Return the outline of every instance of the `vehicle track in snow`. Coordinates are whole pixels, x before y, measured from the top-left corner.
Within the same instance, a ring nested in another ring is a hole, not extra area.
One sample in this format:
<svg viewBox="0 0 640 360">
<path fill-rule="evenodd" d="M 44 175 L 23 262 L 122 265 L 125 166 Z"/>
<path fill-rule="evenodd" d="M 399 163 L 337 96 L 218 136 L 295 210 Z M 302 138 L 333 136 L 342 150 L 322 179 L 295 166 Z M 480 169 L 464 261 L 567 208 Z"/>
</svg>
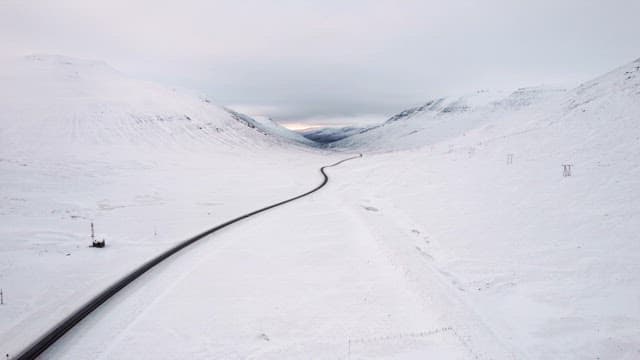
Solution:
<svg viewBox="0 0 640 360">
<path fill-rule="evenodd" d="M 22 360 L 35 359 L 86 317 L 121 290 L 145 273 L 168 258 L 187 247 L 220 230 L 238 222 L 266 211 L 289 203 L 307 196 L 323 188 L 328 183 L 329 178 L 325 171 L 326 168 L 337 166 L 347 161 L 362 157 L 363 155 L 359 154 L 319 168 L 324 180 L 319 185 L 312 189 L 304 193 L 253 211 L 227 221 L 190 238 L 163 252 L 140 266 L 101 292 L 52 328 L 12 359 Z"/>
</svg>

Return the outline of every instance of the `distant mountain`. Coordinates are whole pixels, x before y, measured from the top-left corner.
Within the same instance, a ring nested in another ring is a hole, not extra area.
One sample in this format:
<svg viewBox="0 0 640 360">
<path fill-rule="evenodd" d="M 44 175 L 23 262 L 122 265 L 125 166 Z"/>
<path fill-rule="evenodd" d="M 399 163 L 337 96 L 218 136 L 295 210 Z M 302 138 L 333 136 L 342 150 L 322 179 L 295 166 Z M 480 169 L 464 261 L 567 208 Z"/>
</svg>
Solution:
<svg viewBox="0 0 640 360">
<path fill-rule="evenodd" d="M 224 109 L 231 114 L 233 118 L 243 123 L 249 127 L 257 130 L 265 134 L 280 136 L 281 138 L 291 140 L 291 141 L 306 145 L 313 146 L 314 142 L 308 139 L 299 133 L 290 130 L 280 125 L 269 117 L 265 117 L 263 116 L 255 118 L 249 116 L 235 111 L 228 108 Z"/>
<path fill-rule="evenodd" d="M 566 91 L 561 89 L 545 87 L 532 87 L 530 88 L 521 88 L 511 93 L 482 90 L 461 97 L 441 98 L 428 101 L 422 105 L 405 110 L 391 117 L 382 124 L 362 130 L 332 144 L 332 147 L 343 148 L 349 148 L 354 147 L 374 150 L 390 150 L 415 147 L 430 144 L 451 137 L 460 135 L 503 113 L 521 111 L 536 104 L 543 103 L 559 96 Z"/>
<path fill-rule="evenodd" d="M 357 127 L 340 127 L 338 128 L 314 128 L 303 130 L 302 129 L 301 133 L 304 137 L 313 141 L 320 144 L 328 144 L 345 138 L 361 132 L 367 128 Z"/>
</svg>

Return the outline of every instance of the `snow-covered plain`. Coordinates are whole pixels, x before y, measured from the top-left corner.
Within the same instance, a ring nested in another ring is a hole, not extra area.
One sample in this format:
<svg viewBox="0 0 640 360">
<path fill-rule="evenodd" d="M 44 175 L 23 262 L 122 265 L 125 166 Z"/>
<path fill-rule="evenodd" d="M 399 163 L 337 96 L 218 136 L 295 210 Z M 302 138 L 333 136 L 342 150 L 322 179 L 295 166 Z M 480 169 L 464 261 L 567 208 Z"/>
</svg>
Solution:
<svg viewBox="0 0 640 360">
<path fill-rule="evenodd" d="M 230 227 L 174 257 L 129 286 L 44 354 L 45 358 L 161 359 L 202 358 L 593 359 L 634 359 L 640 357 L 640 203 L 640 60 L 570 90 L 527 88 L 510 94 L 481 92 L 460 98 L 439 100 L 402 113 L 382 125 L 333 144 L 345 154 L 303 148 L 305 141 L 269 126 L 260 127 L 198 98 L 111 74 L 103 78 L 104 66 L 48 57 L 20 61 L 29 74 L 2 87 L 1 143 L 0 279 L 8 303 L 0 308 L 0 351 L 12 354 L 55 321 L 136 264 L 174 243 L 240 213 L 312 188 L 320 180 L 317 168 L 360 150 L 366 156 L 329 170 L 331 182 L 318 193 Z M 86 248 L 90 220 L 108 243 L 104 250 Z M 55 75 L 49 88 L 37 90 L 44 74 Z M 88 79 L 67 78 L 69 66 Z M 572 165 L 572 176 L 563 177 L 563 165 Z M 86 73 L 97 65 L 102 74 Z M 152 119 L 130 126 L 137 118 Z"/>
</svg>

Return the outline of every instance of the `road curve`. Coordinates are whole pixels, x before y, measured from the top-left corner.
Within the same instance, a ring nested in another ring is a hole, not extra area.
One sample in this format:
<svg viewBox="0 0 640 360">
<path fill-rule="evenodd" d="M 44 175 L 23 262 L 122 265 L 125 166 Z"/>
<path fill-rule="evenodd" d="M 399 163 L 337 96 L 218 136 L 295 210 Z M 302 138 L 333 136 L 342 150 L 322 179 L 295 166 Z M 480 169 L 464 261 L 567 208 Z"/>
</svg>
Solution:
<svg viewBox="0 0 640 360">
<path fill-rule="evenodd" d="M 321 183 L 313 189 L 301 194 L 256 210 L 227 221 L 190 238 L 182 242 L 160 254 L 135 269 L 127 275 L 104 290 L 59 323 L 31 344 L 19 354 L 11 359 L 24 360 L 35 359 L 52 345 L 78 323 L 119 291 L 152 268 L 163 261 L 181 250 L 215 232 L 242 220 L 274 208 L 307 196 L 319 190 L 327 184 L 329 179 L 325 171 L 326 168 L 333 167 L 350 160 L 362 157 L 364 155 L 360 154 L 319 168 L 323 178 Z"/>
</svg>

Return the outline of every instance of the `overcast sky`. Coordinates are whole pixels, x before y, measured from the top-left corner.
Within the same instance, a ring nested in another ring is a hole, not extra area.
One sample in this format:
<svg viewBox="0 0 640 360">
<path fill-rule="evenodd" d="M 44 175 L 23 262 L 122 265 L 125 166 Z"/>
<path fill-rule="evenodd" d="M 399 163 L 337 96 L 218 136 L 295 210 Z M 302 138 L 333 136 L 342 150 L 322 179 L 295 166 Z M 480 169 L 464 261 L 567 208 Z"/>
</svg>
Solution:
<svg viewBox="0 0 640 360">
<path fill-rule="evenodd" d="M 194 0 L 169 1 L 101 0 L 0 0 L 0 51 L 7 54 L 48 53 L 103 60 L 130 76 L 200 90 L 221 104 L 235 107 L 254 115 L 267 115 L 284 122 L 334 122 L 375 121 L 434 97 L 463 94 L 478 89 L 510 89 L 524 86 L 546 84 L 573 85 L 640 57 L 640 0 L 522 0 L 360 1 L 338 0 L 308 1 L 216 1 Z"/>
</svg>

